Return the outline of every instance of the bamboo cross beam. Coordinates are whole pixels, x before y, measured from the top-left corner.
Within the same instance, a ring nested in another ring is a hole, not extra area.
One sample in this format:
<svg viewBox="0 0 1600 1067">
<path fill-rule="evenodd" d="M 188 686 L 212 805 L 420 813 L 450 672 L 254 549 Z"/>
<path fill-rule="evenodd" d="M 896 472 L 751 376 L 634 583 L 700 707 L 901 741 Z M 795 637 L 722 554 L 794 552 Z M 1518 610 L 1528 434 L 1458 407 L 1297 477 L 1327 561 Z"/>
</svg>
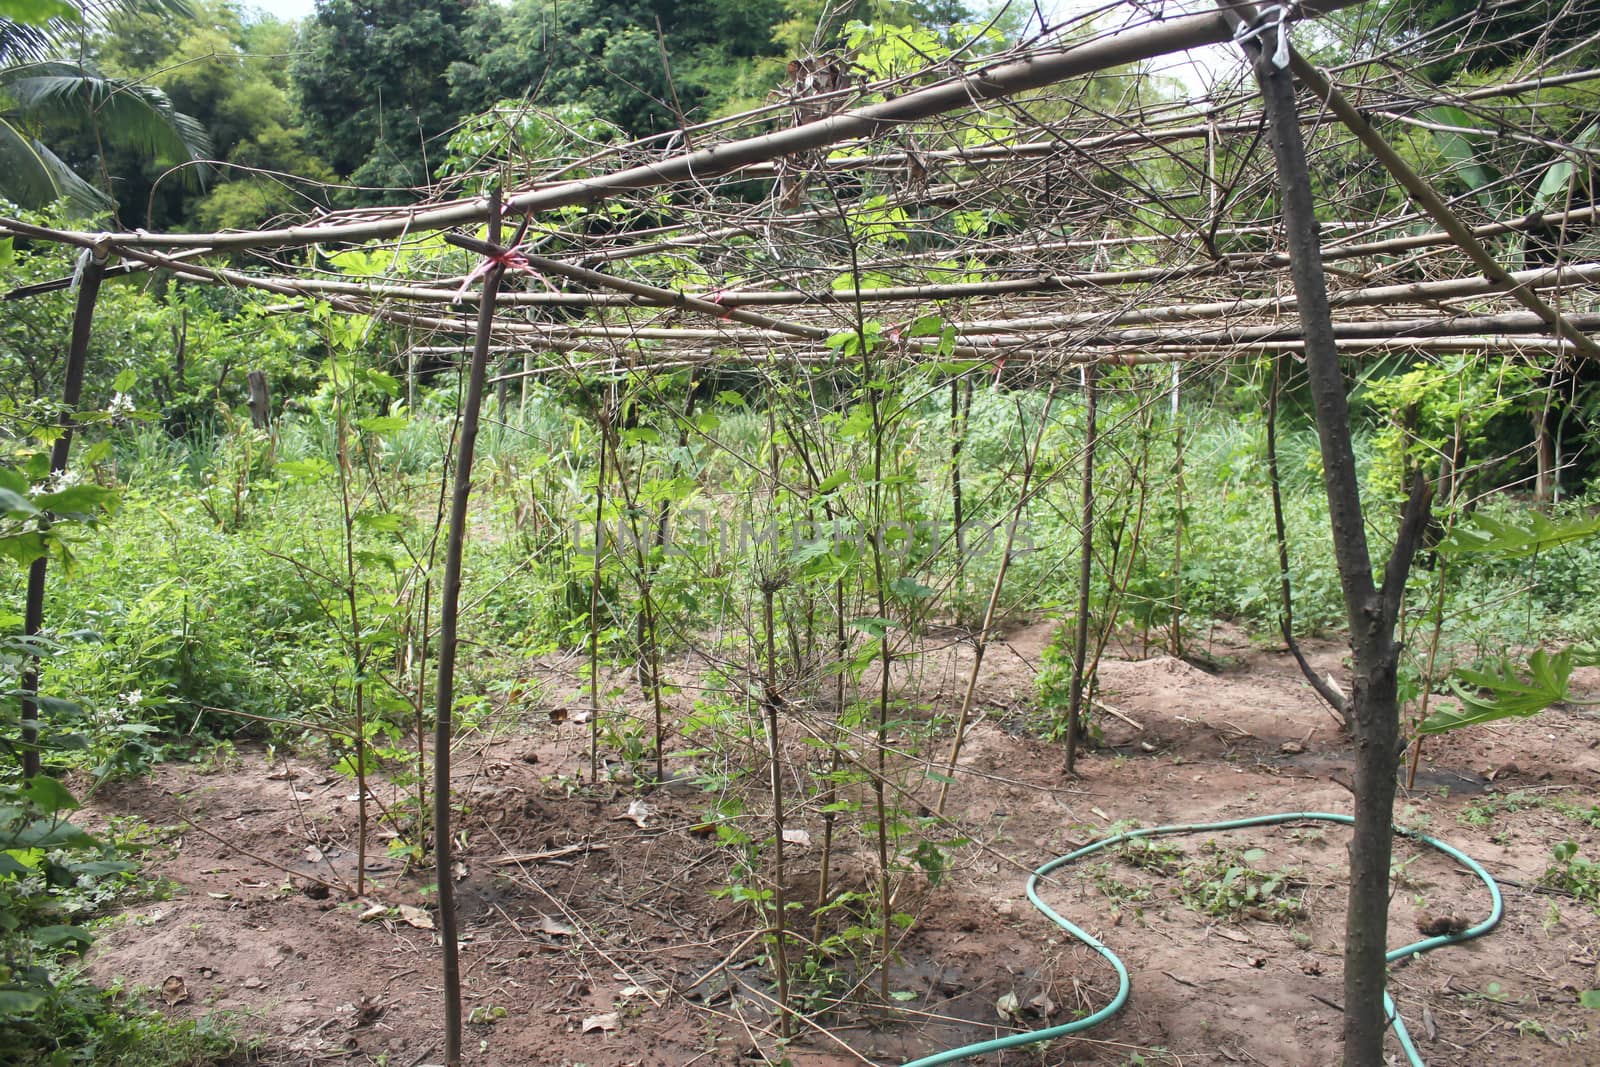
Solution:
<svg viewBox="0 0 1600 1067">
<path fill-rule="evenodd" d="M 1528 287 L 1515 282 L 1508 271 L 1484 247 L 1437 193 L 1429 182 L 1410 167 L 1355 107 L 1318 71 L 1291 47 L 1289 51 L 1291 67 L 1295 77 L 1315 96 L 1326 103 L 1338 118 L 1372 153 L 1418 205 L 1431 215 L 1487 277 L 1509 287 L 1509 294 L 1590 359 L 1600 359 L 1600 347 L 1573 324 L 1573 320 L 1542 300 Z"/>
<path fill-rule="evenodd" d="M 606 274 L 539 255 L 498 248 L 492 244 L 456 234 L 447 234 L 444 239 L 453 245 L 490 257 L 517 256 L 534 271 L 561 275 L 586 284 L 645 297 L 660 302 L 662 306 L 697 312 L 717 318 L 734 320 L 775 332 L 810 340 L 823 340 L 833 332 L 823 328 L 792 323 L 754 312 L 731 308 L 719 303 L 673 290 Z"/>
<path fill-rule="evenodd" d="M 1219 11 L 1175 17 L 1046 52 L 1035 52 L 946 79 L 875 104 L 844 111 L 791 128 L 689 152 L 591 178 L 576 179 L 553 187 L 523 191 L 508 199 L 504 209 L 507 215 L 530 214 L 601 202 L 623 192 L 703 181 L 784 156 L 816 150 L 845 140 L 874 136 L 905 124 L 1042 87 L 1073 77 L 1232 39 L 1232 25 Z M 129 232 L 113 233 L 112 240 L 121 247 L 211 247 L 222 253 L 268 247 L 291 248 L 320 243 L 359 243 L 484 222 L 489 210 L 487 198 L 481 197 L 441 207 L 408 210 L 371 220 L 332 224 L 313 224 L 266 230 L 204 234 Z M 1309 0 L 1301 5 L 1304 15 L 1316 16 L 1354 5 L 1360 0 Z M 97 237 L 80 231 L 58 230 L 52 233 L 58 241 L 85 246 Z"/>
</svg>

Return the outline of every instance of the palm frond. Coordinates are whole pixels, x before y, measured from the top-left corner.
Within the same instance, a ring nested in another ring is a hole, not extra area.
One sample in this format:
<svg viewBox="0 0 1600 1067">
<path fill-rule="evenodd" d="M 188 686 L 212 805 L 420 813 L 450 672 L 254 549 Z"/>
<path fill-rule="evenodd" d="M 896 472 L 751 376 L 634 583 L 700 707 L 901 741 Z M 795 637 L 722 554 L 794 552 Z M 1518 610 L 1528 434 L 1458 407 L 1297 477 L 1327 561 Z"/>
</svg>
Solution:
<svg viewBox="0 0 1600 1067">
<path fill-rule="evenodd" d="M 0 73 L 0 86 L 12 100 L 18 112 L 43 120 L 87 121 L 96 124 L 106 141 L 150 155 L 163 164 L 185 163 L 205 158 L 211 149 L 208 135 L 199 122 L 175 109 L 166 94 L 155 86 L 100 76 L 90 67 L 64 62 L 45 62 L 18 66 Z"/>
<path fill-rule="evenodd" d="M 110 208 L 111 201 L 103 192 L 82 179 L 42 143 L 0 117 L 0 195 L 24 207 L 41 208 L 57 200 L 66 199 L 73 210 L 81 214 L 90 214 Z"/>
<path fill-rule="evenodd" d="M 124 16 L 143 16 L 191 19 L 195 8 L 186 0 L 89 0 L 76 5 L 82 16 L 52 18 L 39 25 L 30 25 L 10 18 L 0 18 L 0 69 L 17 64 L 43 61 L 85 25 L 103 26 L 112 18 Z"/>
</svg>

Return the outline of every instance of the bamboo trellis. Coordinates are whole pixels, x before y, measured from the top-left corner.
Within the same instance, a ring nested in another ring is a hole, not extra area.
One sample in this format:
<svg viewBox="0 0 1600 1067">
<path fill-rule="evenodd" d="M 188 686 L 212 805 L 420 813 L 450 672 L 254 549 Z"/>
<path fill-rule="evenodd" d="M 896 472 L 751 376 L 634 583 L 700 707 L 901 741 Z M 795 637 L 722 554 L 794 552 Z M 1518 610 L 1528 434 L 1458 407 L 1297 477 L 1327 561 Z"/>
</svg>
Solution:
<svg viewBox="0 0 1600 1067">
<path fill-rule="evenodd" d="M 580 158 L 488 160 L 466 188 L 506 185 L 503 195 L 419 195 L 415 207 L 331 213 L 259 231 L 202 234 L 66 230 L 0 216 L 0 235 L 79 247 L 94 259 L 93 280 L 150 272 L 283 297 L 274 310 L 292 314 L 315 302 L 394 325 L 413 357 L 445 362 L 470 355 L 473 399 L 487 380 L 578 374 L 616 375 L 731 363 L 783 372 L 841 362 L 829 340 L 872 317 L 907 358 L 964 362 L 967 371 L 1059 380 L 1069 364 L 1211 363 L 1305 349 L 1265 119 L 1247 69 L 1200 64 L 1202 84 L 1172 89 L 1172 55 L 1226 43 L 1264 18 L 1245 4 L 1169 16 L 1157 5 L 1114 5 L 994 55 L 957 54 L 925 70 L 854 77 L 820 95 L 781 85 L 768 106 L 658 138 L 578 147 Z M 1496 83 L 1452 93 L 1418 73 L 1467 41 L 1484 48 L 1480 22 L 1457 22 L 1420 36 L 1366 15 L 1352 0 L 1310 0 L 1290 12 L 1301 52 L 1344 57 L 1319 67 L 1297 60 L 1299 121 L 1318 188 L 1333 337 L 1346 357 L 1473 352 L 1535 361 L 1553 374 L 1594 356 L 1600 259 L 1591 177 L 1594 154 L 1581 123 L 1548 120 L 1560 108 L 1591 123 L 1600 111 L 1600 69 L 1580 66 L 1547 27 Z M 1439 137 L 1492 146 L 1499 166 L 1492 184 L 1465 182 Z M 382 279 L 355 278 L 338 270 L 337 254 L 352 248 L 391 262 Z M 451 530 L 457 553 L 466 509 L 470 445 L 463 444 Z M 449 673 L 440 671 L 440 753 L 448 753 Z M 1317 35 L 1314 18 L 1344 11 L 1341 36 Z M 501 219 L 524 228 L 514 248 L 492 242 Z M 439 830 L 449 822 L 447 777 L 437 785 Z M 14 299 L 73 284 L 63 279 L 9 292 Z M 1170 91 L 1150 99 L 1146 87 L 1165 74 Z M 909 327 L 932 315 L 942 336 Z M 1593 14 L 1578 0 L 1565 15 Z"/>
</svg>

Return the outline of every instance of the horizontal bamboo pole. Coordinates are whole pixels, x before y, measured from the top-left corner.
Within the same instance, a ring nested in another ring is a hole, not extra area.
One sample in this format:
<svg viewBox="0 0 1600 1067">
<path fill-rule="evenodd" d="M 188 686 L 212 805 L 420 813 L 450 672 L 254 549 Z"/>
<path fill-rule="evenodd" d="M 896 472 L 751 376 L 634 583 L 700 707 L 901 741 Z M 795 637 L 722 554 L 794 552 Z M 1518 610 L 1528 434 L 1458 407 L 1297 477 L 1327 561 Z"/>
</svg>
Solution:
<svg viewBox="0 0 1600 1067">
<path fill-rule="evenodd" d="M 848 110 L 795 127 L 685 153 L 652 163 L 542 189 L 526 190 L 508 198 L 504 209 L 509 216 L 601 202 L 619 193 L 711 179 L 780 157 L 816 150 L 841 141 L 878 135 L 902 125 L 1052 84 L 1068 78 L 1150 59 L 1170 52 L 1226 42 L 1232 36 L 1231 26 L 1219 11 L 1169 18 L 1049 52 L 1037 52 L 950 78 L 876 104 Z M 119 247 L 208 247 L 224 252 L 271 247 L 286 249 L 321 243 L 358 243 L 483 222 L 488 214 L 488 198 L 481 197 L 441 207 L 404 210 L 368 221 L 304 225 L 268 230 L 203 234 L 123 232 L 110 235 Z M 1306 0 L 1301 13 L 1314 16 L 1351 6 L 1359 0 Z M 98 235 L 58 229 L 55 239 L 83 246 Z"/>
</svg>

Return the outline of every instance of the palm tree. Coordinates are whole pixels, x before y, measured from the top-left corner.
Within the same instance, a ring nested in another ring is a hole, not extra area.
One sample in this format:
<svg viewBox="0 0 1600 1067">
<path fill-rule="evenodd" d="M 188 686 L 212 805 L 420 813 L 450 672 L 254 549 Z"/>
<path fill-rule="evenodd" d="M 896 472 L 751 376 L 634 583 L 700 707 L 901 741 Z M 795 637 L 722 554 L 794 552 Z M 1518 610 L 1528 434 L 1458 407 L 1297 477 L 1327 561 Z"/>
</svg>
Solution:
<svg viewBox="0 0 1600 1067">
<path fill-rule="evenodd" d="M 203 128 L 192 118 L 176 111 L 164 92 L 152 86 L 102 75 L 90 62 L 59 57 L 64 45 L 87 26 L 103 26 L 111 16 L 139 14 L 188 17 L 193 13 L 185 0 L 94 0 L 76 5 L 74 16 L 30 21 L 5 16 L 51 5 L 0 1 L 0 196 L 26 207 L 39 207 L 64 198 L 75 213 L 93 214 L 113 207 L 109 175 L 101 173 L 102 188 L 81 177 L 45 143 L 44 136 L 53 125 L 71 123 L 90 130 L 103 161 L 106 146 L 126 147 L 148 154 L 163 164 L 197 163 L 209 153 L 209 141 Z M 204 171 L 198 165 L 189 169 L 191 179 L 200 180 Z"/>
</svg>

